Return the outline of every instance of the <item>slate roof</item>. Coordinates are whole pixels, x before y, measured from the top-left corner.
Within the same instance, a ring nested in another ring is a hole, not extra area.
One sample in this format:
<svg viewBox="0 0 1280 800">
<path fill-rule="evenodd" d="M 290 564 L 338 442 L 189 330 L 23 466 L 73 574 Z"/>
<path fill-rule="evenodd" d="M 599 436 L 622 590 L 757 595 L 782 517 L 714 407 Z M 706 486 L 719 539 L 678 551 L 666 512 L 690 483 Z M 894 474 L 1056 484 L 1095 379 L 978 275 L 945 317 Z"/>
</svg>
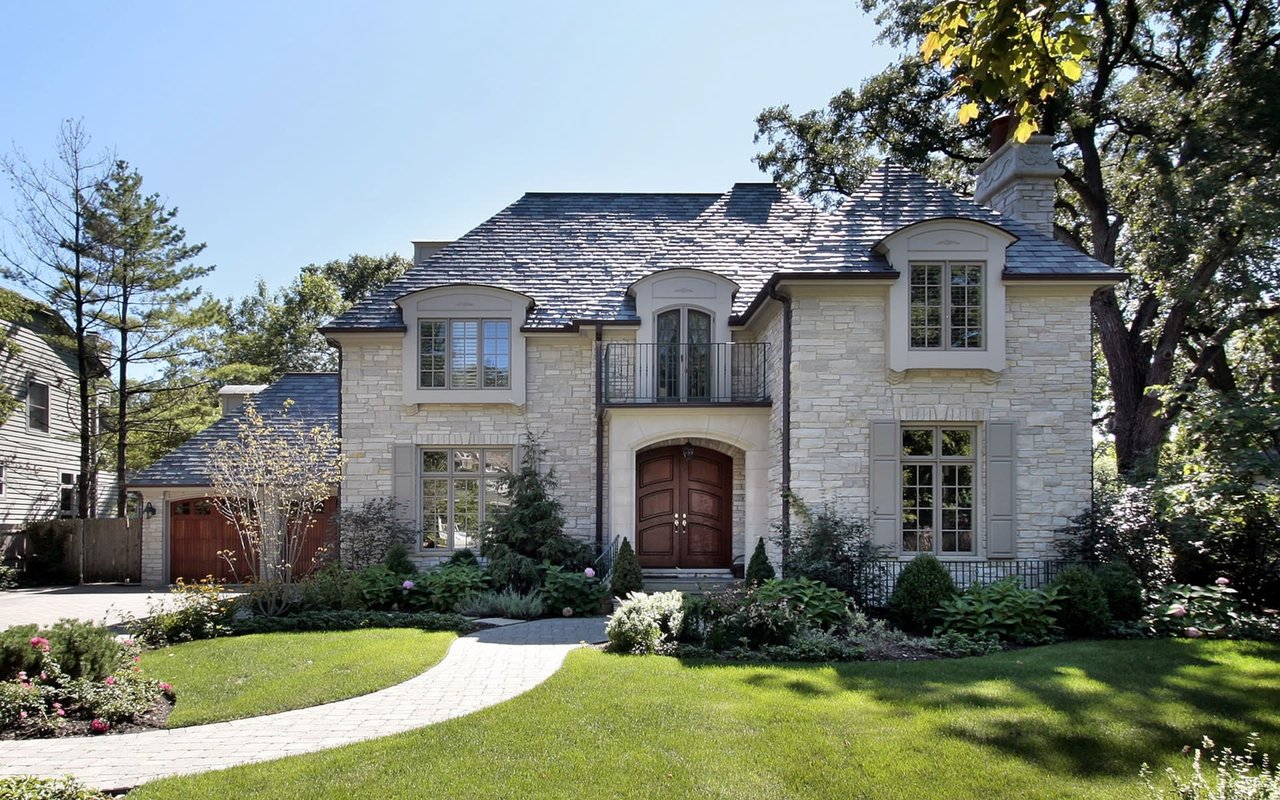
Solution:
<svg viewBox="0 0 1280 800">
<path fill-rule="evenodd" d="M 288 373 L 257 394 L 252 400 L 259 412 L 269 419 L 271 414 L 279 414 L 286 400 L 294 400 L 281 430 L 297 435 L 318 425 L 328 425 L 337 430 L 339 425 L 339 376 L 335 373 Z M 128 487 L 175 486 L 209 486 L 210 480 L 207 466 L 208 448 L 218 441 L 235 439 L 238 433 L 238 421 L 243 418 L 244 410 L 242 406 L 238 411 L 221 418 L 127 481 Z"/>
<path fill-rule="evenodd" d="M 626 287 L 654 271 L 681 267 L 709 270 L 740 284 L 732 311 L 740 320 L 775 275 L 824 273 L 868 277 L 897 275 L 872 247 L 887 235 L 909 224 L 937 218 L 957 217 L 991 223 L 1019 238 L 1007 251 L 1006 277 L 1124 276 L 1120 273 L 1016 220 L 990 210 L 896 164 L 886 163 L 873 172 L 852 197 L 834 211 L 823 211 L 772 183 L 739 183 L 723 194 L 529 193 L 320 329 L 326 332 L 404 329 L 396 298 L 424 289 L 454 284 L 492 285 L 525 294 L 535 299 L 525 329 L 558 329 L 584 321 L 633 322 L 639 320 Z"/>
</svg>

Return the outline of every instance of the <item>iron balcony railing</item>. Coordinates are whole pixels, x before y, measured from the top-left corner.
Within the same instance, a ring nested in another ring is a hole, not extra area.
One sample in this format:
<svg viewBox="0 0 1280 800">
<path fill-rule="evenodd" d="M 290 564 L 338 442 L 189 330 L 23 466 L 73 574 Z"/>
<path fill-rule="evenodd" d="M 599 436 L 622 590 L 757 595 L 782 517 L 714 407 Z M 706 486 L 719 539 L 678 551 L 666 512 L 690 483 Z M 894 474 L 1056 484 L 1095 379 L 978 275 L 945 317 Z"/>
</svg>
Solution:
<svg viewBox="0 0 1280 800">
<path fill-rule="evenodd" d="M 768 403 L 767 343 L 656 344 L 624 342 L 613 342 L 600 345 L 600 365 L 603 402 L 607 404 L 661 404 Z"/>
</svg>

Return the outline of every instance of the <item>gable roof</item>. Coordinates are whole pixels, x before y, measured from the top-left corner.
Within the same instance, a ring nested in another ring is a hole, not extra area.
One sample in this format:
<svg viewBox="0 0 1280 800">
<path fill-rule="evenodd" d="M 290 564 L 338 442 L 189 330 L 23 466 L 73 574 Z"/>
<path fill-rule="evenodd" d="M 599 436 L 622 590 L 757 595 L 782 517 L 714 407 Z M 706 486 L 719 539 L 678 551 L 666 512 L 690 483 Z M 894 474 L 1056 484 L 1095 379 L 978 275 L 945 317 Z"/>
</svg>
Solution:
<svg viewBox="0 0 1280 800">
<path fill-rule="evenodd" d="M 74 374 L 77 370 L 75 359 L 77 350 L 74 331 L 61 314 L 46 304 L 0 285 L 0 312 L 12 309 L 11 319 L 0 315 L 0 319 L 12 326 L 20 326 L 28 329 L 45 339 L 47 343 L 57 351 L 61 352 L 64 359 L 69 358 L 68 365 Z M 102 340 L 97 339 L 97 351 L 88 352 L 89 366 L 97 368 L 91 377 L 103 377 L 110 373 L 103 359 L 104 353 L 109 353 L 111 347 Z M 8 337 L 10 333 L 0 328 L 0 342 Z"/>
<path fill-rule="evenodd" d="M 490 285 L 529 295 L 536 302 L 525 323 L 526 329 L 564 329 L 585 321 L 632 322 L 639 320 L 627 287 L 654 271 L 679 267 L 708 270 L 742 286 L 734 301 L 733 316 L 742 319 L 774 276 L 816 274 L 895 278 L 897 274 L 873 247 L 886 235 L 915 222 L 948 217 L 978 220 L 1000 227 L 1019 239 L 1007 251 L 1006 277 L 1120 277 L 1124 275 L 1025 224 L 988 209 L 898 165 L 885 162 L 838 210 L 824 211 L 772 183 L 739 183 L 723 194 L 529 193 L 329 323 L 321 332 L 404 330 L 397 298 L 417 291 L 454 284 Z"/>
<path fill-rule="evenodd" d="M 304 432 L 320 425 L 328 425 L 337 431 L 339 424 L 339 376 L 335 373 L 288 373 L 260 392 L 251 401 L 264 417 L 279 413 L 287 399 L 293 401 L 284 424 L 278 427 L 288 436 L 301 437 Z M 233 440 L 238 437 L 238 423 L 246 416 L 243 405 L 238 410 L 219 419 L 168 454 L 133 476 L 126 484 L 131 487 L 168 486 L 209 486 L 208 448 L 218 441 Z"/>
</svg>

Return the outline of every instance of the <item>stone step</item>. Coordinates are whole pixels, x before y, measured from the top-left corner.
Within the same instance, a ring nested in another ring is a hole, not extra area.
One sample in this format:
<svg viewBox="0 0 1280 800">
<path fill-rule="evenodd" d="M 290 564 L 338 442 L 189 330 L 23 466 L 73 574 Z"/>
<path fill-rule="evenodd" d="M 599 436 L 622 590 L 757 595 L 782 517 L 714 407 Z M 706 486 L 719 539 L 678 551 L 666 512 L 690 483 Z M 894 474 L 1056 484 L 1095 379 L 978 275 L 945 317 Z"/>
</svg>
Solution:
<svg viewBox="0 0 1280 800">
<path fill-rule="evenodd" d="M 642 571 L 645 591 L 650 593 L 676 590 L 687 593 L 699 594 L 723 591 L 732 587 L 734 579 L 731 571 L 726 569 L 710 570 L 647 569 Z"/>
</svg>

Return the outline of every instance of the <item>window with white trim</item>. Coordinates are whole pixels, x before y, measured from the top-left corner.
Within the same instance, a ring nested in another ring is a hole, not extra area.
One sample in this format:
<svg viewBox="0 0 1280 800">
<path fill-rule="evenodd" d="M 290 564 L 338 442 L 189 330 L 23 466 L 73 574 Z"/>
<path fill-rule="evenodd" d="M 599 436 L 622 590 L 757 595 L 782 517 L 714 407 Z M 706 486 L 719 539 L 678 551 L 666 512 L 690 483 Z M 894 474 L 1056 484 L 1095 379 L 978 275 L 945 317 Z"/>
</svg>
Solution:
<svg viewBox="0 0 1280 800">
<path fill-rule="evenodd" d="M 511 321 L 507 319 L 419 319 L 419 389 L 509 389 L 511 385 Z"/>
<path fill-rule="evenodd" d="M 77 492 L 78 476 L 72 473 L 60 473 L 59 502 L 59 515 L 63 517 L 73 517 L 77 510 Z"/>
<path fill-rule="evenodd" d="M 972 554 L 976 552 L 975 507 L 976 463 L 976 429 L 971 427 L 945 426 L 905 426 L 901 427 L 901 549 L 904 554 L 927 553 L 939 555 Z"/>
<path fill-rule="evenodd" d="M 421 499 L 423 536 L 421 544 L 422 548 L 453 550 L 476 547 L 494 509 L 509 504 L 509 484 L 513 466 L 513 448 L 472 447 L 468 448 L 427 448 L 420 452 Z"/>
<path fill-rule="evenodd" d="M 27 389 L 27 408 L 29 428 L 32 430 L 49 431 L 49 388 L 47 384 L 34 381 L 29 381 Z"/>
<path fill-rule="evenodd" d="M 0 464 L 0 496 L 4 496 L 6 489 L 6 464 Z"/>
<path fill-rule="evenodd" d="M 913 349 L 935 349 L 980 350 L 985 347 L 983 265 L 979 262 L 934 261 L 930 262 L 911 262 L 909 269 L 909 346 Z"/>
</svg>

